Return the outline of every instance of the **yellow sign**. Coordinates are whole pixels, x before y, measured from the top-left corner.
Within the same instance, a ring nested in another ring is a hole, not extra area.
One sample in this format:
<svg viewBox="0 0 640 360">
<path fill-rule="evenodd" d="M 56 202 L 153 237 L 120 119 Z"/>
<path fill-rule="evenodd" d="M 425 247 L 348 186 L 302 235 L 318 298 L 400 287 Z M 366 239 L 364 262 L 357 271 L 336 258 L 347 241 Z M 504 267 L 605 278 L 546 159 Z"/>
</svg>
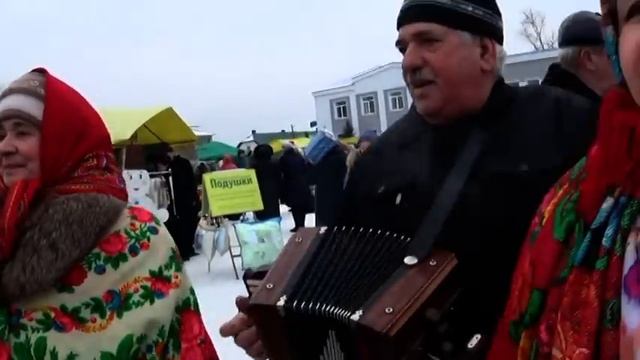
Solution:
<svg viewBox="0 0 640 360">
<path fill-rule="evenodd" d="M 205 193 L 203 198 L 209 204 L 203 204 L 204 210 L 214 217 L 243 213 L 253 211 L 259 211 L 264 209 L 255 171 L 251 169 L 237 169 L 233 170 L 219 171 L 208 173 L 204 175 L 204 189 Z"/>
</svg>

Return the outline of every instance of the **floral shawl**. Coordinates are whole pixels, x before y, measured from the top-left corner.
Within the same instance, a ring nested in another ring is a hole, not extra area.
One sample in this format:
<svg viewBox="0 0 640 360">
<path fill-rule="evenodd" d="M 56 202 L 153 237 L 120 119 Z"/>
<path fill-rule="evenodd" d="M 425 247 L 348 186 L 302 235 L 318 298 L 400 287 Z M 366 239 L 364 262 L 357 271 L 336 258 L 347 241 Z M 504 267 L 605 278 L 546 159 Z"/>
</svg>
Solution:
<svg viewBox="0 0 640 360">
<path fill-rule="evenodd" d="M 0 359 L 35 360 L 95 359 L 99 360 L 122 359 L 160 359 L 217 360 L 215 350 L 202 322 L 195 293 L 183 269 L 183 264 L 167 231 L 151 213 L 141 208 L 132 207 L 125 209 L 117 222 L 89 254 L 76 264 L 49 290 L 11 304 L 0 311 Z"/>
<path fill-rule="evenodd" d="M 511 296 L 493 342 L 490 359 L 635 359 L 640 357 L 640 111 L 626 89 L 616 88 L 605 97 L 602 107 L 600 127 L 596 141 L 587 158 L 564 176 L 545 198 L 532 224 L 514 274 Z"/>
</svg>

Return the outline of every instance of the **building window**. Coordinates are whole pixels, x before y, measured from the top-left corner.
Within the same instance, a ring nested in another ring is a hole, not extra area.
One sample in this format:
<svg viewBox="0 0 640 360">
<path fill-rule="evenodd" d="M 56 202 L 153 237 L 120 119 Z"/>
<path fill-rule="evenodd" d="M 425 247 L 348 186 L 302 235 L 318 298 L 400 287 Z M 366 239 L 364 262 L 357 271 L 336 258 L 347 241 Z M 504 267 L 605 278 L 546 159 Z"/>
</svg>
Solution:
<svg viewBox="0 0 640 360">
<path fill-rule="evenodd" d="M 405 109 L 405 102 L 404 97 L 402 91 L 394 91 L 389 94 L 389 99 L 391 111 L 400 111 Z"/>
<path fill-rule="evenodd" d="M 363 115 L 372 115 L 376 113 L 375 104 L 375 97 L 373 96 L 365 96 L 361 98 L 362 107 L 362 111 Z"/>
<path fill-rule="evenodd" d="M 336 119 L 347 119 L 348 117 L 348 112 L 347 101 L 338 101 L 334 103 L 334 115 Z"/>
</svg>

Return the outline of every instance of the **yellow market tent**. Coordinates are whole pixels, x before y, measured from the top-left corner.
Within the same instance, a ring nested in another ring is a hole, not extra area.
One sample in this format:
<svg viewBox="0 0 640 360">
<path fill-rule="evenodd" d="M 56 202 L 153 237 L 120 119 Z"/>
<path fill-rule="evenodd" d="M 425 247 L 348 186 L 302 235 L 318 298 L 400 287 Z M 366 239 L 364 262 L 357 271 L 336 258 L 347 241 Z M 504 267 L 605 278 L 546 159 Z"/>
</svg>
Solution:
<svg viewBox="0 0 640 360">
<path fill-rule="evenodd" d="M 102 109 L 100 112 L 106 124 L 111 135 L 112 142 L 115 146 L 138 145 L 146 145 L 155 144 L 163 142 L 174 145 L 196 142 L 197 137 L 193 131 L 177 113 L 172 107 L 161 107 L 157 108 L 152 108 L 134 109 L 120 108 Z"/>
<path fill-rule="evenodd" d="M 311 138 L 305 137 L 297 137 L 299 138 L 287 139 L 278 139 L 274 140 L 269 143 L 275 153 L 282 151 L 284 144 L 289 143 L 293 143 L 296 147 L 300 148 L 304 148 L 310 144 Z"/>
<path fill-rule="evenodd" d="M 288 142 L 292 142 L 299 148 L 306 148 L 309 144 L 312 138 L 304 137 L 297 137 L 299 138 L 287 139 L 278 139 L 274 140 L 269 143 L 273 149 L 275 153 L 277 153 L 283 150 L 283 145 Z M 339 141 L 346 145 L 355 145 L 358 141 L 358 137 L 350 137 L 348 138 L 340 138 Z"/>
<path fill-rule="evenodd" d="M 350 145 L 356 145 L 359 139 L 359 138 L 354 136 L 354 137 L 345 138 L 341 138 L 339 139 L 343 144 Z"/>
</svg>

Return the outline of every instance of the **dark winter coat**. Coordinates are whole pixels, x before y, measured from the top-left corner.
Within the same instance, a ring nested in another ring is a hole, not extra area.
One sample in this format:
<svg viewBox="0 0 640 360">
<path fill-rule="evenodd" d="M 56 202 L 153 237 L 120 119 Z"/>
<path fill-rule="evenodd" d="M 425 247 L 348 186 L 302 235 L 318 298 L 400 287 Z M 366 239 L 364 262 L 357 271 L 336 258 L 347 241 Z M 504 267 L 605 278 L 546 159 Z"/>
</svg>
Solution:
<svg viewBox="0 0 640 360">
<path fill-rule="evenodd" d="M 562 67 L 562 65 L 558 63 L 554 63 L 549 67 L 544 79 L 542 82 L 543 85 L 556 87 L 584 97 L 595 103 L 600 103 L 601 98 L 597 93 L 590 88 L 576 75 Z"/>
<path fill-rule="evenodd" d="M 335 224 L 337 214 L 343 206 L 344 194 L 344 181 L 347 171 L 346 158 L 346 154 L 339 146 L 335 146 L 332 150 L 323 157 L 320 162 L 310 169 L 309 179 L 311 184 L 315 184 L 315 213 L 317 226 L 330 226 Z"/>
<path fill-rule="evenodd" d="M 256 175 L 258 182 L 264 209 L 255 213 L 257 220 L 266 220 L 280 216 L 280 196 L 282 189 L 282 174 L 280 170 L 279 165 L 272 160 L 273 150 L 269 145 L 259 145 L 254 151 L 254 156 L 252 160 L 252 168 L 256 171 Z"/>
<path fill-rule="evenodd" d="M 292 208 L 303 209 L 306 211 L 311 211 L 313 201 L 307 178 L 307 163 L 303 156 L 295 149 L 287 149 L 280 158 L 279 163 L 283 176 L 283 202 Z"/>
<path fill-rule="evenodd" d="M 199 211 L 197 204 L 198 202 L 197 188 L 197 184 L 194 170 L 189 160 L 180 156 L 175 156 L 171 161 L 170 166 L 172 177 L 174 195 L 174 199 L 178 216 L 191 216 Z"/>
<path fill-rule="evenodd" d="M 193 242 L 195 233 L 199 219 L 198 214 L 201 207 L 197 192 L 197 186 L 195 172 L 189 160 L 178 155 L 172 159 L 170 165 L 174 196 L 169 207 L 170 217 L 166 225 L 178 248 L 183 259 L 187 260 L 194 255 Z M 176 211 L 174 213 L 174 202 Z"/>
<path fill-rule="evenodd" d="M 200 163 L 196 169 L 195 175 L 196 177 L 197 184 L 202 185 L 203 183 L 203 179 L 204 175 L 210 171 L 208 167 L 205 163 Z"/>
<path fill-rule="evenodd" d="M 408 114 L 384 133 L 376 144 L 357 163 L 350 178 L 340 224 L 382 229 L 413 236 L 472 129 L 479 125 L 486 126 L 491 134 L 465 186 L 438 239 L 439 247 L 453 251 L 459 260 L 460 284 L 464 290 L 457 305 L 456 346 L 463 346 L 477 332 L 489 338 L 505 303 L 514 266 L 529 223 L 541 199 L 558 178 L 584 155 L 595 134 L 597 111 L 584 99 L 550 87 L 511 88 L 499 80 L 481 114 L 458 120 L 455 124 L 442 126 L 431 125 L 412 108 Z"/>
</svg>

